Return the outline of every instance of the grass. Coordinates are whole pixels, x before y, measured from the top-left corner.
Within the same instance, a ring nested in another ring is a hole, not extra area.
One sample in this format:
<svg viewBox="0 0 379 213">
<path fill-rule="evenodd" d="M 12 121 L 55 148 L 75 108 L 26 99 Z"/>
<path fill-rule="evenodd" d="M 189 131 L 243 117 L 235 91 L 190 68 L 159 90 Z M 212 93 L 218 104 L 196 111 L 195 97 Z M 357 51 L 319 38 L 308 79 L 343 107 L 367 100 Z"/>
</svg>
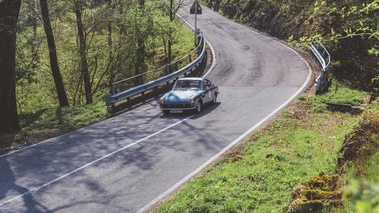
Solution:
<svg viewBox="0 0 379 213">
<path fill-rule="evenodd" d="M 359 104 L 363 98 L 363 92 L 352 90 L 340 84 L 336 84 L 325 94 L 316 96 L 305 94 L 301 96 L 280 114 L 276 120 L 268 124 L 261 130 L 256 132 L 244 142 L 238 145 L 212 166 L 208 168 L 176 194 L 172 199 L 164 203 L 156 212 L 279 212 L 286 211 L 291 201 L 291 194 L 294 187 L 298 184 L 311 179 L 321 172 L 332 174 L 337 173 L 336 160 L 342 145 L 346 137 L 354 134 L 368 115 L 372 115 L 374 126 L 379 123 L 379 104 L 368 107 L 363 115 L 351 114 L 347 112 L 327 111 L 325 103 L 331 102 Z M 20 115 L 22 132 L 11 135 L 1 135 L 0 139 L 11 141 L 10 150 L 35 143 L 40 141 L 105 119 L 110 116 L 106 110 L 103 102 L 75 107 L 45 109 L 34 113 Z M 354 166 L 348 167 L 344 177 L 350 185 L 346 188 L 346 196 L 353 200 L 356 205 L 351 208 L 367 210 L 368 206 L 363 204 L 362 199 L 369 199 L 365 202 L 376 202 L 377 196 L 376 186 L 371 183 L 378 181 L 378 168 L 376 163 L 379 159 L 378 148 L 375 144 L 366 148 L 374 150 L 370 156 L 354 162 Z M 378 134 L 374 132 L 368 137 L 378 144 Z M 2 148 L 2 152 L 8 152 L 8 148 Z M 374 195 L 367 194 L 367 191 L 372 191 Z M 363 179 L 370 181 L 362 183 Z"/>
<path fill-rule="evenodd" d="M 12 134 L 0 134 L 0 154 L 4 153 L 45 140 L 49 138 L 63 134 L 103 120 L 111 116 L 107 111 L 105 104 L 103 95 L 96 94 L 94 104 L 66 107 L 48 107 L 51 105 L 45 96 L 37 96 L 33 98 L 30 97 L 26 99 L 28 103 L 20 101 L 19 106 L 19 111 L 21 107 L 23 111 L 19 113 L 19 119 L 22 130 L 20 132 Z M 178 41 L 173 44 L 172 48 L 174 60 L 181 58 L 191 52 L 194 48 L 193 33 L 184 22 L 179 22 Z M 164 51 L 158 49 L 157 54 L 159 54 L 158 58 L 162 60 L 160 64 L 164 64 Z"/>
<path fill-rule="evenodd" d="M 194 43 L 194 33 L 184 22 L 180 22 L 179 25 L 180 25 L 180 29 L 179 33 L 178 38 L 180 38 L 180 41 L 176 42 L 174 46 L 173 44 L 173 56 L 174 56 L 173 60 L 177 60 L 188 54 L 190 51 L 191 50 L 195 48 Z"/>
<path fill-rule="evenodd" d="M 326 106 L 327 102 L 342 103 L 347 103 L 358 106 L 362 101 L 362 92 L 350 89 L 334 80 L 329 92 L 319 96 L 305 95 L 301 96 L 276 119 L 260 131 L 256 132 L 244 142 L 238 145 L 212 167 L 208 168 L 176 194 L 172 199 L 164 203 L 156 212 L 279 212 L 286 211 L 291 201 L 291 195 L 293 187 L 312 178 L 321 172 L 333 175 L 336 171 L 336 160 L 346 136 L 352 133 L 358 126 L 363 117 L 346 112 L 335 112 L 327 111 Z M 35 113 L 24 113 L 20 115 L 22 131 L 16 134 L 0 135 L 3 147 L 0 153 L 35 143 L 48 138 L 68 132 L 110 117 L 102 101 L 94 104 L 75 107 L 43 109 Z M 358 179 L 366 179 L 374 182 L 378 182 L 377 165 L 379 158 L 378 147 L 372 146 L 374 150 L 370 156 L 352 166 L 347 169 L 345 179 L 351 175 Z M 360 181 L 352 182 L 351 188 L 347 187 L 347 197 L 358 197 L 362 195 L 367 196 L 367 189 L 376 192 L 376 187 L 369 183 L 362 185 Z M 186 46 L 173 46 L 174 55 L 188 54 L 187 48 L 193 48 L 193 39 L 192 34 L 187 32 L 186 37 L 178 36 L 188 41 Z M 365 210 L 369 207 L 363 204 L 358 204 L 353 208 Z M 378 108 L 372 108 L 370 113 L 374 114 L 379 111 Z M 373 141 L 379 143 L 377 135 L 373 134 Z M 377 196 L 373 196 L 372 200 L 376 203 Z M 362 203 L 358 198 L 355 203 Z M 357 173 L 365 175 L 356 176 Z"/>
<path fill-rule="evenodd" d="M 372 104 L 366 109 L 364 114 L 360 117 L 359 126 L 346 136 L 345 146 L 350 146 L 353 150 L 358 144 L 360 148 L 355 151 L 351 159 L 346 164 L 342 166 L 343 172 L 343 176 L 346 181 L 346 187 L 343 189 L 346 205 L 344 205 L 355 212 L 370 212 L 375 213 L 379 212 L 379 178 L 378 171 L 379 171 L 377 162 L 379 161 L 379 100 L 374 103 L 376 104 Z"/>
<path fill-rule="evenodd" d="M 320 95 L 319 94 L 315 100 L 316 104 L 317 103 L 315 110 L 317 110 L 324 111 L 326 105 L 323 104 L 330 102 L 335 103 L 346 104 L 350 104 L 354 106 L 358 106 L 362 103 L 363 99 L 363 95 L 361 91 L 355 90 L 353 90 L 345 86 L 339 82 L 337 81 L 332 77 L 332 84 L 327 93 Z"/>
<path fill-rule="evenodd" d="M 0 154 L 22 147 L 33 144 L 52 137 L 92 124 L 105 119 L 110 116 L 106 109 L 105 104 L 101 102 L 87 105 L 79 106 L 63 107 L 44 109 L 34 113 L 24 113 L 20 114 L 19 118 L 22 129 L 20 132 L 13 134 L 4 134 L 0 135 L 0 140 L 5 142 L 1 142 L 2 148 L 1 146 Z"/>
<path fill-rule="evenodd" d="M 291 201 L 291 194 L 294 187 L 299 184 L 309 180 L 316 176 L 321 172 L 332 175 L 337 171 L 336 164 L 338 155 L 346 136 L 357 128 L 362 119 L 360 115 L 319 109 L 325 108 L 325 102 L 343 102 L 354 100 L 353 103 L 361 102 L 363 96 L 362 92 L 351 90 L 338 84 L 339 90 L 332 89 L 329 93 L 319 96 L 305 95 L 301 96 L 289 107 L 282 112 L 277 119 L 269 124 L 263 129 L 255 133 L 244 142 L 238 145 L 224 157 L 191 181 L 171 199 L 161 205 L 155 212 L 286 212 Z M 378 177 L 377 165 L 378 155 L 377 149 L 373 154 L 367 169 L 372 177 Z M 337 213 L 341 210 L 334 209 Z M 377 107 L 371 111 L 377 111 Z"/>
</svg>

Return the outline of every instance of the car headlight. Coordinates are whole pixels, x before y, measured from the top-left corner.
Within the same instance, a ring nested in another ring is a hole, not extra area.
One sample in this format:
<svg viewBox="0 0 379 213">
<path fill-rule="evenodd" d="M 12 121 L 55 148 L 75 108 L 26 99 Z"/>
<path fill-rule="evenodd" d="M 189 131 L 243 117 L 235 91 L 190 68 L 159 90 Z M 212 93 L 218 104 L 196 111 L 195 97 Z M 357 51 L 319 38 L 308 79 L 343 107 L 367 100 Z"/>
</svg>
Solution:
<svg viewBox="0 0 379 213">
<path fill-rule="evenodd" d="M 193 102 L 195 101 L 191 98 L 187 101 L 191 104 L 195 103 Z"/>
<path fill-rule="evenodd" d="M 164 99 L 161 98 L 159 101 L 160 104 L 163 104 L 164 103 Z"/>
</svg>

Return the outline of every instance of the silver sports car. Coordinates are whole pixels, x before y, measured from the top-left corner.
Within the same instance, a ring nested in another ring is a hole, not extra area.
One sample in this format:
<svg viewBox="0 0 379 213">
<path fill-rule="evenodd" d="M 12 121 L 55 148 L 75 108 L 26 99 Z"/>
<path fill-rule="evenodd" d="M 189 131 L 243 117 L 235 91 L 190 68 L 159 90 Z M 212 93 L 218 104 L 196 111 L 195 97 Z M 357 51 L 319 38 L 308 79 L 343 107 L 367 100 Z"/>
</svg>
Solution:
<svg viewBox="0 0 379 213">
<path fill-rule="evenodd" d="M 210 80 L 204 78 L 196 77 L 184 77 L 186 78 L 181 78 L 176 81 L 173 87 L 173 89 L 162 96 L 159 101 L 160 106 L 164 113 L 181 113 L 187 110 L 193 110 L 197 113 L 201 112 L 202 108 L 208 103 L 216 104 L 217 100 L 217 97 L 219 93 L 219 88 L 213 84 Z"/>
</svg>

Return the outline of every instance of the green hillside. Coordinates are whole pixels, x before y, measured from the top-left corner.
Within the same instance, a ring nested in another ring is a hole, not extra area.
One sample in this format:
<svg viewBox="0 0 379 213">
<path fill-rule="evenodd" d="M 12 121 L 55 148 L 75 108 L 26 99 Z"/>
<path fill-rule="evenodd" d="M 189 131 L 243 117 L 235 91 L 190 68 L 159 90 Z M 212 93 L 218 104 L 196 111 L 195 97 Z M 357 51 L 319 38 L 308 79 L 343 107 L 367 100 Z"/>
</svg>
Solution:
<svg viewBox="0 0 379 213">
<path fill-rule="evenodd" d="M 304 48 L 308 48 L 307 43 L 314 38 L 320 39 L 328 49 L 332 56 L 332 72 L 334 77 L 353 88 L 372 92 L 377 90 L 379 86 L 379 81 L 374 79 L 379 76 L 378 54 L 379 42 L 379 0 L 345 0 L 341 1 L 313 0 L 306 1 L 292 0 L 271 0 L 267 1 L 257 0 L 205 0 L 205 4 L 229 18 L 284 40 L 287 40 L 294 45 L 298 45 Z"/>
<path fill-rule="evenodd" d="M 379 156 L 379 102 L 374 100 L 379 88 L 378 31 L 379 1 L 305 1 L 273 0 L 269 1 L 253 0 L 207 0 L 203 3 L 227 17 L 273 36 L 287 41 L 292 45 L 309 52 L 309 42 L 313 39 L 321 40 L 330 52 L 332 58 L 331 75 L 333 82 L 328 92 L 316 96 L 310 91 L 302 95 L 275 120 L 229 152 L 212 167 L 205 170 L 168 201 L 154 211 L 159 212 L 363 212 L 379 212 L 378 166 Z M 336 108 L 326 104 L 331 102 L 351 104 L 355 107 Z"/>
</svg>

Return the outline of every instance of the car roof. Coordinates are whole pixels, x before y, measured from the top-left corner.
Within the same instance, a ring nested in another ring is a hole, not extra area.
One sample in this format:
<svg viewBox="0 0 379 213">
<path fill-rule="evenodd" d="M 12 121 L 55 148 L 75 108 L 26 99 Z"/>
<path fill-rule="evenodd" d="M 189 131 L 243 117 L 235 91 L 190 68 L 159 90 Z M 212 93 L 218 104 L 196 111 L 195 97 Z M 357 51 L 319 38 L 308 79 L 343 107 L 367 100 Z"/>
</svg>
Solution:
<svg viewBox="0 0 379 213">
<path fill-rule="evenodd" d="M 200 81 L 204 80 L 204 78 L 198 77 L 185 77 L 177 79 L 180 80 L 200 80 Z"/>
</svg>

